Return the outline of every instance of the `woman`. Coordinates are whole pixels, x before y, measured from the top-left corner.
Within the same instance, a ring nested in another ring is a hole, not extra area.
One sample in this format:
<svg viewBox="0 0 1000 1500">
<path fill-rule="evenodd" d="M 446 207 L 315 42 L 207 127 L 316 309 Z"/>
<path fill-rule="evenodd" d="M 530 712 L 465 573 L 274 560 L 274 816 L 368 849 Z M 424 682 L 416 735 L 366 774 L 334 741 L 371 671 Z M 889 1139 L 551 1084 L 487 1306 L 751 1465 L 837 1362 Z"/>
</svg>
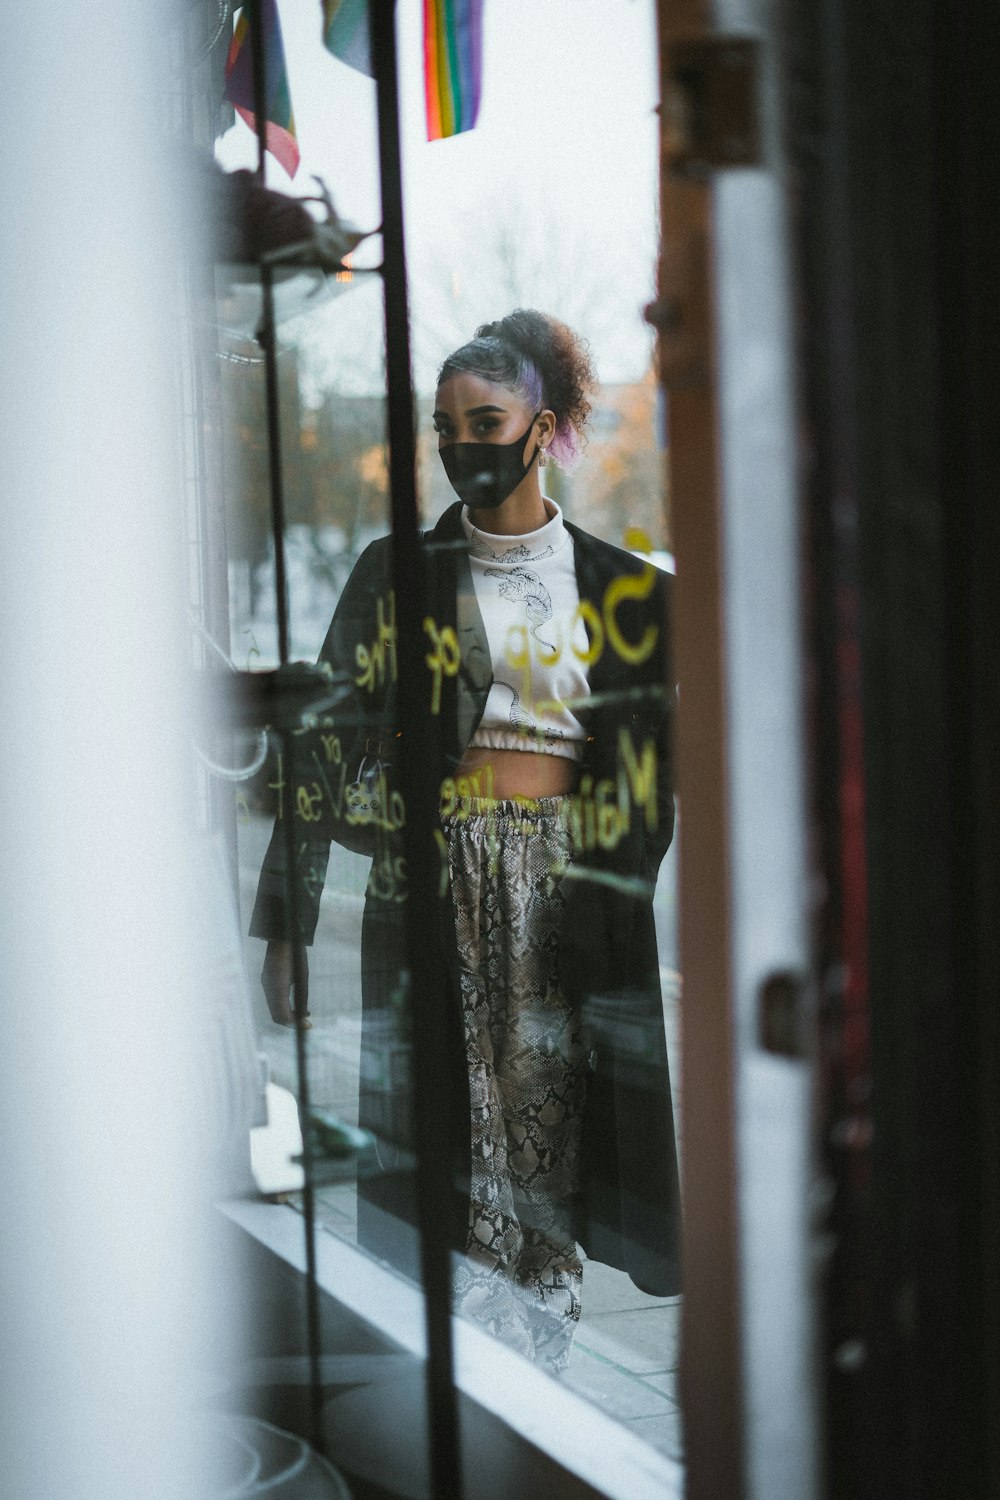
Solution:
<svg viewBox="0 0 1000 1500">
<path fill-rule="evenodd" d="M 663 1296 L 678 1291 L 678 1187 L 652 907 L 656 871 L 672 834 L 667 576 L 571 525 L 541 489 L 538 470 L 550 459 L 568 468 L 577 457 L 595 383 L 585 348 L 564 324 L 520 309 L 478 333 L 441 366 L 434 413 L 441 462 L 458 497 L 425 540 L 431 606 L 429 637 L 454 649 L 428 653 L 439 749 L 441 841 L 447 896 L 440 955 L 469 1087 L 463 1262 L 456 1276 L 456 1304 L 513 1345 L 557 1372 L 565 1367 L 580 1306 L 582 1243 L 589 1256 L 626 1269 L 642 1289 Z M 311 943 L 330 838 L 375 856 L 366 903 L 362 958 L 365 1022 L 370 1034 L 397 1010 L 402 951 L 392 765 L 395 652 L 386 540 L 369 547 L 351 573 L 321 655 L 350 688 L 332 723 L 344 730 L 341 780 L 313 780 L 328 815 L 298 832 L 301 937 Z M 290 1021 L 291 950 L 284 908 L 283 841 L 275 839 L 265 865 L 251 932 L 269 940 L 262 979 L 274 1019 Z M 413 1221 L 396 1184 L 368 1184 L 359 1208 L 359 1237 L 381 1249 L 378 1207 Z M 362 1119 L 403 1144 L 403 1132 L 362 1080 Z M 313 771 L 324 767 L 316 746 L 301 751 Z"/>
</svg>

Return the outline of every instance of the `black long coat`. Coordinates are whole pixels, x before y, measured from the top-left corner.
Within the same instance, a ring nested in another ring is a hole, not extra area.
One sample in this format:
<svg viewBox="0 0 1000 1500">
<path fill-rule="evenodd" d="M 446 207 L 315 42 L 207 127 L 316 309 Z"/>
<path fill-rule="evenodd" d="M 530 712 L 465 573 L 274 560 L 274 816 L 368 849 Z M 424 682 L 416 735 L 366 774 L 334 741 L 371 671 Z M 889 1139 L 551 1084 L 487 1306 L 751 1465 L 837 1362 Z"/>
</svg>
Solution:
<svg viewBox="0 0 1000 1500">
<path fill-rule="evenodd" d="M 672 683 L 669 646 L 669 575 L 566 522 L 573 544 L 578 590 L 591 648 L 588 701 L 573 708 L 588 734 L 571 820 L 575 848 L 560 941 L 562 982 L 580 1005 L 590 1063 L 584 1116 L 578 1238 L 589 1256 L 626 1270 L 639 1288 L 660 1297 L 680 1291 L 680 1198 L 652 902 L 657 870 L 672 837 Z M 304 736 L 295 753 L 302 827 L 295 827 L 300 939 L 312 943 L 331 839 L 373 857 L 362 935 L 363 1038 L 386 1030 L 386 1018 L 399 1017 L 399 976 L 403 969 L 402 868 L 391 782 L 395 724 L 395 623 L 390 581 L 390 539 L 368 546 L 345 586 L 321 654 L 346 690 L 324 731 Z M 456 502 L 424 538 L 431 618 L 428 636 L 432 691 L 438 718 L 442 781 L 458 762 L 482 716 L 492 679 L 491 661 Z M 263 870 L 250 933 L 263 938 L 286 937 L 284 840 L 277 828 Z M 367 1235 L 381 1253 L 394 1254 L 378 1227 L 414 1217 L 404 1177 L 366 1184 L 359 1208 L 359 1236 L 365 1240 L 365 1204 L 371 1205 Z M 372 1091 L 363 1069 L 361 1115 L 385 1137 L 406 1143 L 406 1125 L 388 1117 L 385 1079 Z M 454 927 L 450 919 L 441 924 L 441 974 L 455 975 Z M 376 784 L 381 816 L 365 818 L 365 780 L 381 763 L 387 772 Z M 453 983 L 446 984 L 457 1018 L 461 1017 Z"/>
</svg>

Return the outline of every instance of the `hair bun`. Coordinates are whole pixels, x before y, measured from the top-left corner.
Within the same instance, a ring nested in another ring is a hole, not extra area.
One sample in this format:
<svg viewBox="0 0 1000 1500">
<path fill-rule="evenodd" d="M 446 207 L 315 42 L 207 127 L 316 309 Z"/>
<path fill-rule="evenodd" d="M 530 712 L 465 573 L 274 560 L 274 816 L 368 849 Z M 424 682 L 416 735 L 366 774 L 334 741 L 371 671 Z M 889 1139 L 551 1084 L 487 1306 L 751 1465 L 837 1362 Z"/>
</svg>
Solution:
<svg viewBox="0 0 1000 1500">
<path fill-rule="evenodd" d="M 476 337 L 491 337 L 501 340 L 529 358 L 541 368 L 546 363 L 550 350 L 554 320 L 550 320 L 546 315 L 531 309 L 517 309 L 501 319 L 481 326 L 476 331 Z"/>
</svg>

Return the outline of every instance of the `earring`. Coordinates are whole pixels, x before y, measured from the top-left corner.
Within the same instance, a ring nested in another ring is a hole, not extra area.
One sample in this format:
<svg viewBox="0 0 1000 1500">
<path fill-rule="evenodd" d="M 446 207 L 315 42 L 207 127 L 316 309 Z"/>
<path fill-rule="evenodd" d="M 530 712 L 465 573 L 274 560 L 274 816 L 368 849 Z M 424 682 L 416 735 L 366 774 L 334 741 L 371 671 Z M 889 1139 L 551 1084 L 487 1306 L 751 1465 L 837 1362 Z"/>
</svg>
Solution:
<svg viewBox="0 0 1000 1500">
<path fill-rule="evenodd" d="M 547 457 L 545 447 L 539 444 L 538 464 L 539 468 L 545 467 L 547 462 Z"/>
</svg>

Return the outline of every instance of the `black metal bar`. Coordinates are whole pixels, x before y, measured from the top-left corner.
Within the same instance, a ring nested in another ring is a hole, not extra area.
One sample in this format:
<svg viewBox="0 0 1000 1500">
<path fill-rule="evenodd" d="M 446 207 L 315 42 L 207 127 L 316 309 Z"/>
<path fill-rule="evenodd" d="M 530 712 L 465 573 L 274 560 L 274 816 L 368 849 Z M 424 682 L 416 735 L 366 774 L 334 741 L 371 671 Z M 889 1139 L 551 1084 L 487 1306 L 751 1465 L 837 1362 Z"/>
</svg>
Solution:
<svg viewBox="0 0 1000 1500">
<path fill-rule="evenodd" d="M 251 52 L 254 100 L 254 110 L 258 151 L 257 175 L 261 186 L 265 186 L 266 172 L 266 121 L 267 117 L 266 70 L 266 54 L 259 0 L 248 0 L 246 11 L 248 21 Z"/>
<path fill-rule="evenodd" d="M 325 1451 L 322 1426 L 321 1330 L 316 1248 L 314 1157 L 312 1146 L 311 1105 L 308 1065 L 307 1032 L 304 1024 L 307 1006 L 307 978 L 305 948 L 295 935 L 299 932 L 299 905 L 295 864 L 295 762 L 293 733 L 285 732 L 282 739 L 286 766 L 281 805 L 284 823 L 287 879 L 287 910 L 292 946 L 298 1110 L 303 1143 L 301 1161 L 303 1172 L 302 1207 L 306 1268 L 305 1301 L 307 1342 L 310 1365 L 310 1411 L 312 1444 L 319 1452 Z"/>
<path fill-rule="evenodd" d="M 302 1197 L 306 1266 L 305 1305 L 310 1377 L 311 1440 L 316 1449 L 323 1452 L 320 1317 L 315 1236 L 315 1205 L 313 1159 L 309 1122 L 311 1113 L 305 1020 L 307 985 L 305 948 L 298 940 L 300 914 L 295 859 L 295 761 L 293 733 L 283 731 L 284 773 L 280 807 L 284 828 L 286 867 L 286 906 L 293 967 L 298 1106 L 303 1142 L 303 1186 Z M 288 665 L 290 649 L 289 598 L 284 543 L 286 531 L 272 267 L 261 257 L 259 264 L 262 294 L 262 319 L 259 338 L 264 353 L 266 416 L 279 656 L 281 667 Z M 253 66 L 255 121 L 258 149 L 258 179 L 265 183 L 267 114 L 266 55 L 261 0 L 254 0 L 247 7 Z"/>
<path fill-rule="evenodd" d="M 265 390 L 269 477 L 274 555 L 279 658 L 283 666 L 289 661 L 289 602 L 284 540 L 286 524 L 282 464 L 273 287 L 273 268 L 265 257 L 261 256 L 259 262 L 262 297 L 262 317 L 258 338 L 263 350 L 265 366 Z M 258 162 L 257 173 L 261 186 L 265 185 L 266 165 L 267 92 L 266 87 L 266 53 L 260 0 L 254 0 L 247 8 L 253 71 L 255 121 L 258 146 Z"/>
<path fill-rule="evenodd" d="M 280 428 L 280 415 L 273 291 L 273 270 L 261 262 L 262 322 L 258 337 L 263 349 L 265 368 L 265 399 L 268 440 L 268 460 L 274 558 L 279 661 L 284 667 L 290 659 L 289 598 L 284 539 L 286 526 Z"/>
<path fill-rule="evenodd" d="M 420 745 L 420 752 L 404 755 L 403 786 L 406 807 L 405 848 L 408 875 L 406 917 L 413 1045 L 414 1111 L 421 1260 L 427 1327 L 428 1436 L 432 1495 L 460 1500 L 462 1488 L 457 1404 L 451 1335 L 449 1227 L 452 1219 L 450 1100 L 454 1089 L 441 975 L 435 972 L 432 946 L 426 940 L 436 923 L 437 855 L 433 838 L 437 805 L 433 780 L 436 759 L 431 746 Z M 398 626 L 400 724 L 404 746 L 414 744 L 414 727 L 428 728 L 421 695 L 426 683 L 422 623 L 425 615 L 416 485 L 416 446 L 407 292 L 394 0 L 372 0 L 369 9 L 373 66 L 376 79 L 382 202 L 387 379 L 387 426 L 393 543 L 393 570 Z"/>
</svg>

